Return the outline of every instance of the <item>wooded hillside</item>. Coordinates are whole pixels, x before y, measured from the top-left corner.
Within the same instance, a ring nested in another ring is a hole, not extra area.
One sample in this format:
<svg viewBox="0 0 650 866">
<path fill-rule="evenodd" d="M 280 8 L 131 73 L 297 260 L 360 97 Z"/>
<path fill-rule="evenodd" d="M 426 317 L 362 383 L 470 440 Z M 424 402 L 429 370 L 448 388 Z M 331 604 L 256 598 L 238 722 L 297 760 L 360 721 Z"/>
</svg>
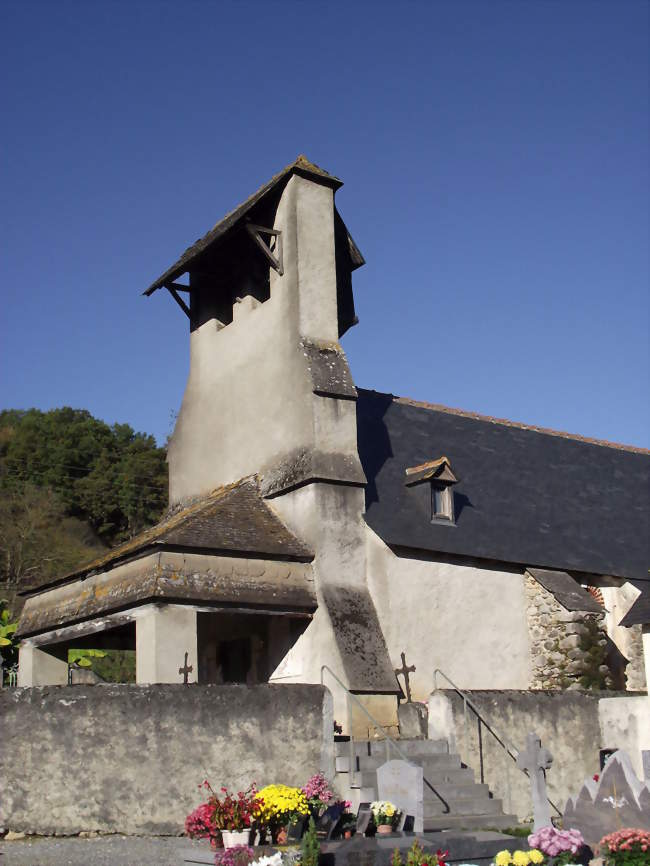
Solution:
<svg viewBox="0 0 650 866">
<path fill-rule="evenodd" d="M 16 589 L 40 584 L 64 574 L 85 560 L 95 557 L 99 549 L 113 546 L 156 522 L 167 506 L 167 468 L 164 449 L 157 446 L 152 436 L 136 432 L 127 424 L 107 425 L 84 410 L 64 408 L 45 412 L 35 409 L 0 412 L 0 597 L 8 597 L 13 608 Z"/>
</svg>

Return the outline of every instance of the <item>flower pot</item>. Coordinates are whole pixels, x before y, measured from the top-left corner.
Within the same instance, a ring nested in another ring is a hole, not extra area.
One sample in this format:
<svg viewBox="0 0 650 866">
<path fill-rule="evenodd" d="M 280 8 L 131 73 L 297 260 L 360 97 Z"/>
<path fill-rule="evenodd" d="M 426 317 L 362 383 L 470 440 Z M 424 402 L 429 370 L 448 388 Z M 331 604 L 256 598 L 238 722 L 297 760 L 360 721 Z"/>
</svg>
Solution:
<svg viewBox="0 0 650 866">
<path fill-rule="evenodd" d="M 240 831 L 230 831 L 222 830 L 222 837 L 224 848 L 227 849 L 239 845 L 248 845 L 250 838 L 250 829 Z"/>
<path fill-rule="evenodd" d="M 389 834 L 393 832 L 393 828 L 391 824 L 379 824 L 377 827 L 377 833 L 382 835 Z"/>
<path fill-rule="evenodd" d="M 288 831 L 286 825 L 285 827 L 281 827 L 276 831 L 275 838 L 276 844 L 281 845 L 286 845 L 288 838 Z"/>
</svg>

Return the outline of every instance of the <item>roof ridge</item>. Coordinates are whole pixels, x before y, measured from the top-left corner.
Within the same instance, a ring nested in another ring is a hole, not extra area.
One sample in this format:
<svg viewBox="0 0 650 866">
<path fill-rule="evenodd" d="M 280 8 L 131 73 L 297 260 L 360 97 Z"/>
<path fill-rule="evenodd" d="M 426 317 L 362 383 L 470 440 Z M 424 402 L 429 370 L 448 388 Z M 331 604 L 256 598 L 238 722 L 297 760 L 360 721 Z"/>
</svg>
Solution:
<svg viewBox="0 0 650 866">
<path fill-rule="evenodd" d="M 538 433 L 626 451 L 650 455 L 650 449 L 621 443 L 612 442 L 565 431 L 561 431 L 536 425 L 485 415 L 481 413 L 413 399 L 408 397 L 401 397 L 391 393 L 359 388 L 360 391 L 366 391 L 384 396 L 390 397 L 392 401 L 418 408 L 443 412 L 461 417 L 465 417 Z"/>
<path fill-rule="evenodd" d="M 310 174 L 321 179 L 336 190 L 344 184 L 341 180 L 310 161 L 304 154 L 300 154 L 295 160 L 284 167 L 254 192 L 219 219 L 210 229 L 184 250 L 175 263 L 167 268 L 164 273 L 142 293 L 148 296 L 168 282 L 176 279 L 187 270 L 187 265 L 216 240 L 229 230 L 279 183 L 293 172 Z"/>
</svg>

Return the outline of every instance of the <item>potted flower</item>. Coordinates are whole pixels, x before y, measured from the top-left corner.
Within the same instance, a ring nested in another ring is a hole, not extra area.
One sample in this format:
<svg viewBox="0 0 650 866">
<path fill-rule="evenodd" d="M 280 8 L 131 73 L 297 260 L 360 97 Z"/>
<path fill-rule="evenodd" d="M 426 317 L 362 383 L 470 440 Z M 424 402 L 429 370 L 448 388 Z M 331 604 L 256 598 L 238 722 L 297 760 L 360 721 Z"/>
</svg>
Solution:
<svg viewBox="0 0 650 866">
<path fill-rule="evenodd" d="M 395 805 L 388 801 L 375 801 L 371 803 L 370 807 L 375 825 L 379 834 L 387 834 L 393 832 L 395 826 L 401 814 Z"/>
<path fill-rule="evenodd" d="M 625 828 L 602 837 L 598 845 L 598 851 L 608 866 L 643 866 L 650 861 L 650 832 L 645 830 L 630 828 Z"/>
<path fill-rule="evenodd" d="M 222 796 L 217 795 L 210 787 L 211 795 L 208 802 L 213 810 L 213 821 L 215 825 L 221 832 L 224 848 L 248 845 L 252 828 L 263 805 L 254 783 L 245 791 L 240 791 L 235 795 L 230 793 L 225 786 L 220 789 Z"/>
<path fill-rule="evenodd" d="M 277 844 L 285 844 L 287 839 L 287 826 L 290 821 L 302 820 L 310 814 L 309 805 L 302 789 L 279 784 L 272 784 L 263 788 L 258 795 L 262 802 L 258 814 L 261 825 L 269 828 L 273 841 Z"/>
<path fill-rule="evenodd" d="M 255 853 L 253 849 L 244 845 L 236 845 L 217 853 L 215 860 L 215 866 L 250 866 L 255 860 Z"/>
<path fill-rule="evenodd" d="M 494 866 L 539 866 L 545 862 L 545 856 L 539 849 L 525 850 L 517 850 L 513 852 L 507 849 L 499 852 L 495 855 L 494 862 Z"/>
<path fill-rule="evenodd" d="M 584 839 L 580 831 L 575 829 L 559 830 L 552 826 L 547 826 L 535 832 L 528 836 L 528 843 L 532 848 L 537 850 L 548 858 L 552 858 L 553 866 L 567 866 L 576 861 L 576 857 L 584 846 Z"/>
<path fill-rule="evenodd" d="M 323 773 L 319 772 L 312 776 L 301 789 L 307 800 L 312 816 L 316 819 L 323 813 L 333 799 L 334 795 Z"/>
<path fill-rule="evenodd" d="M 199 839 L 204 838 L 209 840 L 211 848 L 215 849 L 221 846 L 221 834 L 219 830 L 216 826 L 213 819 L 214 809 L 210 803 L 203 803 L 190 813 L 185 820 L 185 831 L 188 837 L 195 839 Z"/>
</svg>

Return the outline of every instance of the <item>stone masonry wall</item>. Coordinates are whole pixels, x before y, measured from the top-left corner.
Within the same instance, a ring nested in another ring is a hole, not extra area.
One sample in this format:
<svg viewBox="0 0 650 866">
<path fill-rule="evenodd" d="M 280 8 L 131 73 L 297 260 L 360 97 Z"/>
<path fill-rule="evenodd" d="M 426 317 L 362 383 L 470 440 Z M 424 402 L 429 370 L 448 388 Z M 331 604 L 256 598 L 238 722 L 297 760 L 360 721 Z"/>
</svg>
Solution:
<svg viewBox="0 0 650 866">
<path fill-rule="evenodd" d="M 626 689 L 629 691 L 637 691 L 647 689 L 646 678 L 646 674 L 644 661 L 642 635 L 642 625 L 629 626 L 630 637 L 627 648 L 628 663 L 625 670 L 626 676 Z"/>
<path fill-rule="evenodd" d="M 604 688 L 611 688 L 612 682 L 609 670 L 604 661 L 607 638 L 604 623 L 604 614 L 591 614 L 567 610 L 542 586 L 531 575 L 525 574 L 525 583 L 532 669 L 530 689 L 563 689 L 582 686 Z"/>
<path fill-rule="evenodd" d="M 328 690 L 318 685 L 192 685 L 130 685 L 62 686 L 0 690 L 0 828 L 28 833 L 65 835 L 94 830 L 132 834 L 182 834 L 186 815 L 202 801 L 197 785 L 208 779 L 217 790 L 222 784 L 241 791 L 254 781 L 260 786 L 274 782 L 299 785 L 319 769 L 333 777 L 332 698 Z"/>
</svg>

